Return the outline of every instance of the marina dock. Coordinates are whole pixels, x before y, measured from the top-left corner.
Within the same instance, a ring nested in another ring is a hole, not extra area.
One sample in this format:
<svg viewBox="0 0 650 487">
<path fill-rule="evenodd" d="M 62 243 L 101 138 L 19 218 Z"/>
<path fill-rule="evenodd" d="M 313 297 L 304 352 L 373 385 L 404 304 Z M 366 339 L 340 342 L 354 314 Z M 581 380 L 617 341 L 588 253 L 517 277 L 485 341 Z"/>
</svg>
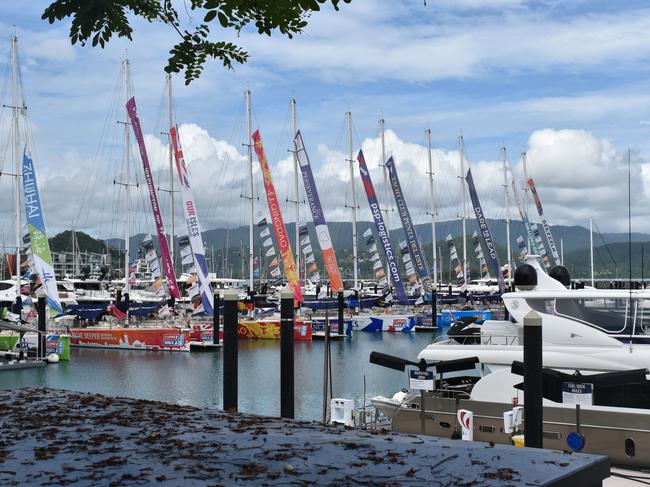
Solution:
<svg viewBox="0 0 650 487">
<path fill-rule="evenodd" d="M 468 442 L 383 432 L 375 434 L 315 423 L 202 409 L 160 402 L 118 398 L 43 388 L 0 391 L 4 412 L 0 421 L 0 485 L 11 485 L 248 485 L 362 485 L 385 486 L 410 485 L 461 485 L 502 486 L 524 482 L 528 485 L 599 485 L 609 474 L 609 462 L 605 457 Z"/>
</svg>

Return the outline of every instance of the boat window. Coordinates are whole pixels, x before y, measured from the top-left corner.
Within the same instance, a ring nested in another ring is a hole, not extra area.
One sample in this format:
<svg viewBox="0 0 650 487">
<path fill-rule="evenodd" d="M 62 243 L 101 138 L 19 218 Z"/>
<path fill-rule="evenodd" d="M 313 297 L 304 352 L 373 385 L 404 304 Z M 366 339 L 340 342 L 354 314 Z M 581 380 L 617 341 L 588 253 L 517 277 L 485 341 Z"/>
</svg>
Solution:
<svg viewBox="0 0 650 487">
<path fill-rule="evenodd" d="M 631 327 L 628 310 L 630 301 L 626 299 L 594 298 L 583 299 L 571 298 L 557 298 L 555 301 L 555 311 L 558 315 L 596 327 L 610 333 L 618 333 L 629 332 Z"/>
<path fill-rule="evenodd" d="M 552 314 L 553 312 L 552 300 L 540 299 L 533 299 L 527 298 L 526 302 L 532 309 L 540 313 L 548 314 Z M 552 306 L 549 308 L 548 303 Z"/>
<path fill-rule="evenodd" d="M 0 282 L 0 291 L 8 290 L 8 289 L 12 288 L 14 284 L 12 283 Z"/>
<path fill-rule="evenodd" d="M 635 441 L 631 438 L 627 438 L 625 441 L 625 452 L 626 456 L 630 457 L 634 457 L 635 455 Z"/>
<path fill-rule="evenodd" d="M 635 321 L 635 334 L 650 334 L 650 316 L 646 316 L 647 313 L 650 313 L 650 302 L 648 306 L 646 306 L 647 300 L 643 299 L 638 301 L 637 308 L 637 313 Z"/>
</svg>

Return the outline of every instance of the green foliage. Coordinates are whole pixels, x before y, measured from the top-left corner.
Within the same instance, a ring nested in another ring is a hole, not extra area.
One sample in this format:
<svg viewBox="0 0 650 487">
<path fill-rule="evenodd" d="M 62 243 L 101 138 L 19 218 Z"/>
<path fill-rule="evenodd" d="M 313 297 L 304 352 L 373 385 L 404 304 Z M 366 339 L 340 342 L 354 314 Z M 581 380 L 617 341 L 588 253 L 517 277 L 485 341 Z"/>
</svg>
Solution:
<svg viewBox="0 0 650 487">
<path fill-rule="evenodd" d="M 71 17 L 70 37 L 72 44 L 79 43 L 84 46 L 89 40 L 92 46 L 105 47 L 114 34 L 132 40 L 133 31 L 129 19 L 133 14 L 150 22 L 158 22 L 168 25 L 177 32 L 182 39 L 172 47 L 165 72 L 180 72 L 184 70 L 186 85 L 198 78 L 207 59 L 211 58 L 221 61 L 226 68 L 233 69 L 233 63 L 245 63 L 249 53 L 233 43 L 210 40 L 210 28 L 215 25 L 224 29 L 233 29 L 238 35 L 247 25 L 253 25 L 259 34 L 271 35 L 274 30 L 290 38 L 303 31 L 312 12 L 319 11 L 322 4 L 330 3 L 338 10 L 340 2 L 349 4 L 350 0 L 190 0 L 190 9 L 199 12 L 203 22 L 191 31 L 182 28 L 178 12 L 174 7 L 172 0 L 54 0 L 44 11 L 42 18 L 52 23 Z"/>
</svg>

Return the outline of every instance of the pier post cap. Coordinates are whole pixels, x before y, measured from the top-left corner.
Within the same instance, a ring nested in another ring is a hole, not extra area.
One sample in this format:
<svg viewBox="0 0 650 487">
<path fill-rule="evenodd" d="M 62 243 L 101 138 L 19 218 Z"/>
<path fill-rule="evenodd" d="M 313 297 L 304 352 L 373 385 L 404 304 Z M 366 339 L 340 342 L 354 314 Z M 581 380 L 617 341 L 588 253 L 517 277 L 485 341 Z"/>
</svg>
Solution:
<svg viewBox="0 0 650 487">
<path fill-rule="evenodd" d="M 294 293 L 292 289 L 287 285 L 285 285 L 282 289 L 280 295 L 282 300 L 283 299 L 294 299 Z"/>
<path fill-rule="evenodd" d="M 535 310 L 531 309 L 524 317 L 523 322 L 524 322 L 524 326 L 542 326 L 542 318 L 539 313 L 538 314 Z"/>
<path fill-rule="evenodd" d="M 41 286 L 36 292 L 36 297 L 39 299 L 45 299 L 46 297 L 44 286 Z"/>
<path fill-rule="evenodd" d="M 223 300 L 226 301 L 237 301 L 238 299 L 238 295 L 234 288 L 228 288 L 224 290 L 223 295 Z"/>
</svg>

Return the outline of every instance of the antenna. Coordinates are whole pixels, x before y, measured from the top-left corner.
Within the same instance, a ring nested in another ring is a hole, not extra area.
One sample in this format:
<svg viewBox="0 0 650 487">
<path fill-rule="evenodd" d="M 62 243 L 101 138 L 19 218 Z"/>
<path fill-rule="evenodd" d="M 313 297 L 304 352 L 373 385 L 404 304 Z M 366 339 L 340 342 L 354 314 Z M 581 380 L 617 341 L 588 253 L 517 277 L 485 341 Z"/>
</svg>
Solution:
<svg viewBox="0 0 650 487">
<path fill-rule="evenodd" d="M 632 227 L 631 214 L 631 150 L 628 148 L 628 254 L 629 274 L 628 278 L 629 280 L 629 314 L 628 314 L 630 322 L 630 348 L 632 345 L 633 327 L 634 323 L 632 323 L 632 238 L 631 231 Z"/>
</svg>

